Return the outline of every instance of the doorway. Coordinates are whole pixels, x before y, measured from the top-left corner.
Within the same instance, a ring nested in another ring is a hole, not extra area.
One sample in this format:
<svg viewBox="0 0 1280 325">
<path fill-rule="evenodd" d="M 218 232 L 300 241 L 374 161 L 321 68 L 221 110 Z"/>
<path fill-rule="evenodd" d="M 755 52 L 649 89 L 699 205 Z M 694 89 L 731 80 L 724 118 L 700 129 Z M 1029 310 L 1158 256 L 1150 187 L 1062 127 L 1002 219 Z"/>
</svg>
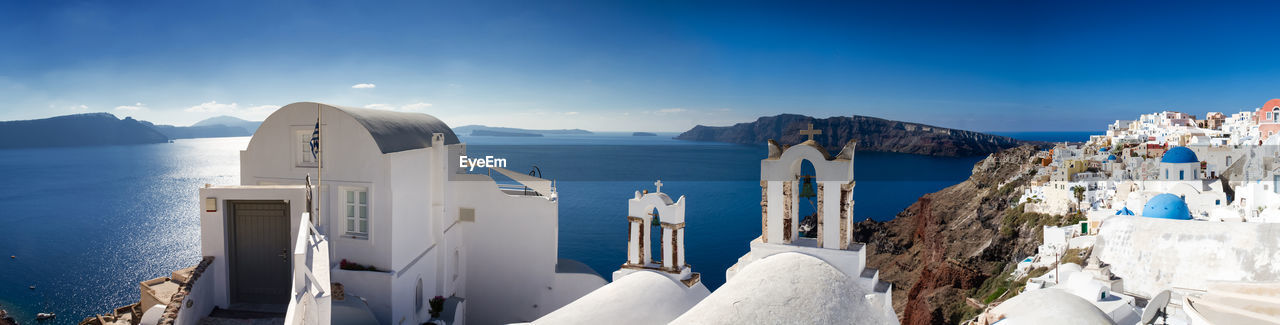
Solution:
<svg viewBox="0 0 1280 325">
<path fill-rule="evenodd" d="M 289 203 L 282 201 L 228 201 L 228 254 L 229 284 L 232 304 L 242 303 L 253 304 L 288 304 L 291 286 L 291 253 L 289 249 L 290 225 L 288 215 L 290 210 Z"/>
</svg>

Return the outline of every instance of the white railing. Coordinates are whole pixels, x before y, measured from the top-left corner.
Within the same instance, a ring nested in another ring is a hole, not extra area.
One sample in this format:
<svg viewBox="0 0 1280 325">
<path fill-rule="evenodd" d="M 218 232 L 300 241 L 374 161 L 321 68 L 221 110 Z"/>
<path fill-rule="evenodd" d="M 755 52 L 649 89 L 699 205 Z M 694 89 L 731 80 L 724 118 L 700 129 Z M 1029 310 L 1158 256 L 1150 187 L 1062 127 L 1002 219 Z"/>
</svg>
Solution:
<svg viewBox="0 0 1280 325">
<path fill-rule="evenodd" d="M 329 271 L 328 242 L 324 235 L 319 232 L 310 221 L 309 213 L 304 213 L 301 218 L 292 258 L 293 280 L 290 301 L 286 313 L 285 324 L 313 324 L 326 325 L 330 324 L 331 294 L 329 290 Z"/>
</svg>

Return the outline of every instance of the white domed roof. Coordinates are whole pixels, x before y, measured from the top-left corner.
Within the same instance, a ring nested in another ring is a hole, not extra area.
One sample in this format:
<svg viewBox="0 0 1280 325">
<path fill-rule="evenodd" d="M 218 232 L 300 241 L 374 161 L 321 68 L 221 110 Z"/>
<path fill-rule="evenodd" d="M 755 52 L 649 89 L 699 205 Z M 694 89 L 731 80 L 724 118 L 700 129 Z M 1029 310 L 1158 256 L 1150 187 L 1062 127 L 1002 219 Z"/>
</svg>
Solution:
<svg viewBox="0 0 1280 325">
<path fill-rule="evenodd" d="M 671 321 L 710 294 L 709 290 L 700 282 L 692 287 L 688 287 L 665 276 L 651 271 L 641 271 L 627 275 L 584 296 L 563 307 L 536 320 L 534 324 L 663 324 Z"/>
<path fill-rule="evenodd" d="M 871 305 L 865 297 L 868 292 L 835 267 L 815 257 L 797 253 L 779 253 L 749 264 L 728 282 L 676 320 L 671 324 L 885 324 L 891 321 L 884 318 L 885 312 Z"/>
<path fill-rule="evenodd" d="M 1005 318 L 1000 324 L 1062 325 L 1073 324 L 1114 324 L 1110 317 L 1091 303 L 1073 294 L 1061 289 L 1053 288 L 1042 289 L 1024 292 L 1005 302 L 995 307 L 989 312 L 993 315 L 1001 315 Z"/>
</svg>

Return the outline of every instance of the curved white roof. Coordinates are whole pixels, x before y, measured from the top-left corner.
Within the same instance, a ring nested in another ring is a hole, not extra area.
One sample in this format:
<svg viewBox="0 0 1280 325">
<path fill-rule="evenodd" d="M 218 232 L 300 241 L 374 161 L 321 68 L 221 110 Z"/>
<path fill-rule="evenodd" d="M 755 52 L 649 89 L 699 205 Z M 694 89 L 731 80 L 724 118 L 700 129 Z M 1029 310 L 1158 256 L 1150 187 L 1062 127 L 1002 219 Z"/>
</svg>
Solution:
<svg viewBox="0 0 1280 325">
<path fill-rule="evenodd" d="M 535 324 L 663 324 L 671 321 L 709 295 L 709 290 L 700 282 L 692 287 L 688 287 L 665 276 L 649 271 L 641 271 L 627 275 L 584 296 L 561 308 L 534 321 Z"/>
<path fill-rule="evenodd" d="M 1110 317 L 1091 303 L 1065 290 L 1054 288 L 1047 288 L 1039 290 L 1026 291 L 993 308 L 989 313 L 993 315 L 1003 315 L 1004 319 L 1000 324 L 1064 325 L 1073 324 L 1114 324 Z"/>
<path fill-rule="evenodd" d="M 671 324 L 885 324 L 894 321 L 885 319 L 884 311 L 872 306 L 865 297 L 869 293 L 833 266 L 817 258 L 808 255 L 788 252 L 770 256 L 750 264 L 738 273 L 728 282 L 676 320 Z"/>
<path fill-rule="evenodd" d="M 349 107 L 312 102 L 296 102 L 283 107 L 276 112 L 294 109 L 315 110 L 320 107 L 328 107 L 346 114 L 360 124 L 370 135 L 383 154 L 430 147 L 433 133 L 444 133 L 444 144 L 448 145 L 460 143 L 459 139 L 448 125 L 435 117 L 424 113 L 413 113 Z"/>
</svg>

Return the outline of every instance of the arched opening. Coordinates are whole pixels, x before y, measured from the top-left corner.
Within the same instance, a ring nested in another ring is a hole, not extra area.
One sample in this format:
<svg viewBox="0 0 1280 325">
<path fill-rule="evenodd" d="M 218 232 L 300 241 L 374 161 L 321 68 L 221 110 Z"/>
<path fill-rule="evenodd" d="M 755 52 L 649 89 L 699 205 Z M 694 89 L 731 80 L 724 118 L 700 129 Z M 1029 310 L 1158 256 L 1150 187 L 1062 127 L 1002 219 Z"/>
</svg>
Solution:
<svg viewBox="0 0 1280 325">
<path fill-rule="evenodd" d="M 646 252 L 651 258 L 652 263 L 658 264 L 662 264 L 662 258 L 665 252 L 665 247 L 662 247 L 663 228 L 661 226 L 661 221 L 659 211 L 654 207 L 649 214 L 651 218 L 650 226 L 648 230 L 647 243 L 644 245 Z"/>
<path fill-rule="evenodd" d="M 799 187 L 799 192 L 797 195 L 799 199 L 797 210 L 800 220 L 798 225 L 800 237 L 805 238 L 817 238 L 817 187 L 816 170 L 812 162 L 806 159 L 801 160 L 800 175 L 798 179 Z"/>
</svg>

